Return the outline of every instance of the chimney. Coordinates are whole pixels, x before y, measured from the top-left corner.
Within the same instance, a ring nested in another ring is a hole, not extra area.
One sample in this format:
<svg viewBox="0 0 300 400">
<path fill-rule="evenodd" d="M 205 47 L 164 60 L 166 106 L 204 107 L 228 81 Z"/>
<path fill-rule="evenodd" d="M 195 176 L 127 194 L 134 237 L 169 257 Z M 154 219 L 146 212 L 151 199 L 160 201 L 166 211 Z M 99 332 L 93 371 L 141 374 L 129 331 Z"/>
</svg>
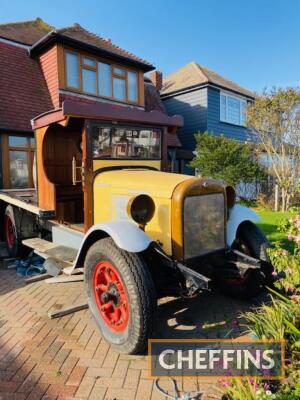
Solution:
<svg viewBox="0 0 300 400">
<path fill-rule="evenodd" d="M 162 88 L 163 81 L 163 77 L 161 72 L 157 70 L 151 72 L 149 77 L 152 82 L 158 91 L 160 91 Z"/>
</svg>

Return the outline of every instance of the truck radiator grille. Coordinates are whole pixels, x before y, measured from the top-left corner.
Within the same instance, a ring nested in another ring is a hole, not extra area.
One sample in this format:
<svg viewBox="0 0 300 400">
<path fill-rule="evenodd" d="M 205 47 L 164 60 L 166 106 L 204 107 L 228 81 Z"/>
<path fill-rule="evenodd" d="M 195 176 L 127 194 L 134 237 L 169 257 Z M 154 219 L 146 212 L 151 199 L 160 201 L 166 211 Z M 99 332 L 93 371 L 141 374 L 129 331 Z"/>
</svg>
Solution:
<svg viewBox="0 0 300 400">
<path fill-rule="evenodd" d="M 184 202 L 183 220 L 184 232 L 184 258 L 189 259 L 222 249 L 225 247 L 225 206 L 224 195 L 221 193 L 210 194 L 187 197 Z"/>
</svg>

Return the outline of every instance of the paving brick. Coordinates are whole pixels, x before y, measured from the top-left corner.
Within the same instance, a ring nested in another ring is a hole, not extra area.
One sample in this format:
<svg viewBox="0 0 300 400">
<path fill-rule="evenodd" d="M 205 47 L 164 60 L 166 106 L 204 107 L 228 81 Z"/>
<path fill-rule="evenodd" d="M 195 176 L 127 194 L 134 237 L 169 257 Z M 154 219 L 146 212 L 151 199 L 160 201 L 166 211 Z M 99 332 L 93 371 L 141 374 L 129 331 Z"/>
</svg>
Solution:
<svg viewBox="0 0 300 400">
<path fill-rule="evenodd" d="M 80 358 L 78 361 L 78 365 L 85 367 L 98 368 L 100 368 L 103 362 L 103 360 L 99 359 L 94 359 Z"/>
<path fill-rule="evenodd" d="M 124 378 L 126 375 L 129 364 L 129 362 L 128 361 L 122 360 L 119 359 L 114 369 L 112 376 L 114 378 Z"/>
<path fill-rule="evenodd" d="M 123 385 L 124 379 L 122 378 L 117 378 L 103 377 L 99 377 L 95 382 L 95 387 L 106 387 L 121 388 Z"/>
<path fill-rule="evenodd" d="M 153 383 L 153 381 L 151 380 L 140 379 L 138 387 L 136 397 L 139 400 L 148 400 L 151 398 Z"/>
<path fill-rule="evenodd" d="M 7 392 L 12 392 L 10 393 L 16 392 L 20 385 L 20 383 L 19 382 L 5 381 L 0 381 L 0 393 Z"/>
<path fill-rule="evenodd" d="M 51 384 L 48 389 L 46 393 L 49 396 L 70 396 L 74 395 L 77 389 L 77 386 L 67 386 L 59 384 Z"/>
<path fill-rule="evenodd" d="M 89 396 L 93 388 L 95 381 L 95 379 L 91 377 L 86 377 L 88 376 L 84 377 L 76 393 L 76 397 L 81 398 L 87 399 Z"/>
<path fill-rule="evenodd" d="M 140 370 L 132 369 L 128 369 L 124 384 L 124 388 L 130 388 L 137 387 L 138 385 L 139 380 L 140 376 Z"/>
<path fill-rule="evenodd" d="M 66 383 L 66 385 L 74 385 L 79 386 L 81 382 L 83 377 L 85 374 L 87 369 L 85 367 L 77 366 L 73 369 L 73 370 Z"/>
<path fill-rule="evenodd" d="M 121 389 L 112 388 L 108 388 L 108 389 L 105 396 L 105 400 L 127 400 L 131 399 L 130 400 L 135 398 L 135 395 L 136 389 L 125 389 L 119 388 Z"/>
<path fill-rule="evenodd" d="M 91 400 L 103 400 L 105 397 L 106 391 L 107 393 L 107 388 L 98 387 L 94 387 L 91 393 L 90 394 L 88 399 Z M 126 399 L 129 400 L 131 399 Z"/>
<path fill-rule="evenodd" d="M 86 376 L 93 377 L 111 377 L 113 372 L 113 368 L 107 368 L 101 367 L 99 368 L 88 368 L 86 374 Z"/>
<path fill-rule="evenodd" d="M 41 400 L 41 399 L 45 394 L 49 386 L 49 384 L 47 383 L 42 384 L 40 381 L 32 390 L 26 399 L 27 400 Z"/>
</svg>

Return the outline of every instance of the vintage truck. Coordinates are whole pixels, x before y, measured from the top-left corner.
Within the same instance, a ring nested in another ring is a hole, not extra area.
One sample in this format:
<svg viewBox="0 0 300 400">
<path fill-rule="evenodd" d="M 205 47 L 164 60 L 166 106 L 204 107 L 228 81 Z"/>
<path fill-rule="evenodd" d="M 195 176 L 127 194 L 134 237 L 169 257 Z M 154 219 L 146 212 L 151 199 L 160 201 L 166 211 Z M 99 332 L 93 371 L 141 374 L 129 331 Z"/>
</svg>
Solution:
<svg viewBox="0 0 300 400">
<path fill-rule="evenodd" d="M 120 352 L 134 354 L 142 351 L 153 333 L 158 297 L 166 294 L 192 297 L 211 287 L 214 282 L 226 293 L 243 298 L 256 296 L 265 285 L 272 282 L 272 267 L 268 260 L 266 238 L 253 222 L 258 218 L 254 212 L 235 203 L 235 190 L 214 179 L 162 172 L 162 155 L 166 153 L 165 134 L 172 134 L 182 123 L 181 116 L 170 117 L 158 111 L 151 112 L 108 104 L 80 104 L 66 100 L 60 109 L 43 114 L 32 121 L 36 142 L 36 169 L 34 189 L 4 190 L 0 191 L 1 215 L 8 251 L 11 256 L 23 255 L 26 250 L 22 241 L 28 245 L 28 238 L 56 243 L 66 249 L 73 249 L 74 257 L 69 267 L 64 268 L 64 273 L 73 274 L 77 267 L 84 268 L 86 290 L 90 309 L 105 339 Z"/>
</svg>

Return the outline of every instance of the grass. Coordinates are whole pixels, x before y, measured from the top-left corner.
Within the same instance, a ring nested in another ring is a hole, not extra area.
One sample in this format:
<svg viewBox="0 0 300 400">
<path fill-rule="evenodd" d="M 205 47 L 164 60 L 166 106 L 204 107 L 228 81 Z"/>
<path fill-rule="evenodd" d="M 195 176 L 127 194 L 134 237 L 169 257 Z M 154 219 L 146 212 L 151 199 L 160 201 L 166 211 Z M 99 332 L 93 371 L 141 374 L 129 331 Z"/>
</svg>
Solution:
<svg viewBox="0 0 300 400">
<path fill-rule="evenodd" d="M 276 212 L 258 208 L 255 210 L 262 219 L 257 224 L 262 231 L 264 232 L 268 239 L 271 243 L 278 242 L 282 242 L 284 248 L 290 248 L 291 244 L 287 239 L 286 235 L 283 233 L 278 231 L 278 223 L 282 220 L 289 216 L 289 212 Z"/>
</svg>

